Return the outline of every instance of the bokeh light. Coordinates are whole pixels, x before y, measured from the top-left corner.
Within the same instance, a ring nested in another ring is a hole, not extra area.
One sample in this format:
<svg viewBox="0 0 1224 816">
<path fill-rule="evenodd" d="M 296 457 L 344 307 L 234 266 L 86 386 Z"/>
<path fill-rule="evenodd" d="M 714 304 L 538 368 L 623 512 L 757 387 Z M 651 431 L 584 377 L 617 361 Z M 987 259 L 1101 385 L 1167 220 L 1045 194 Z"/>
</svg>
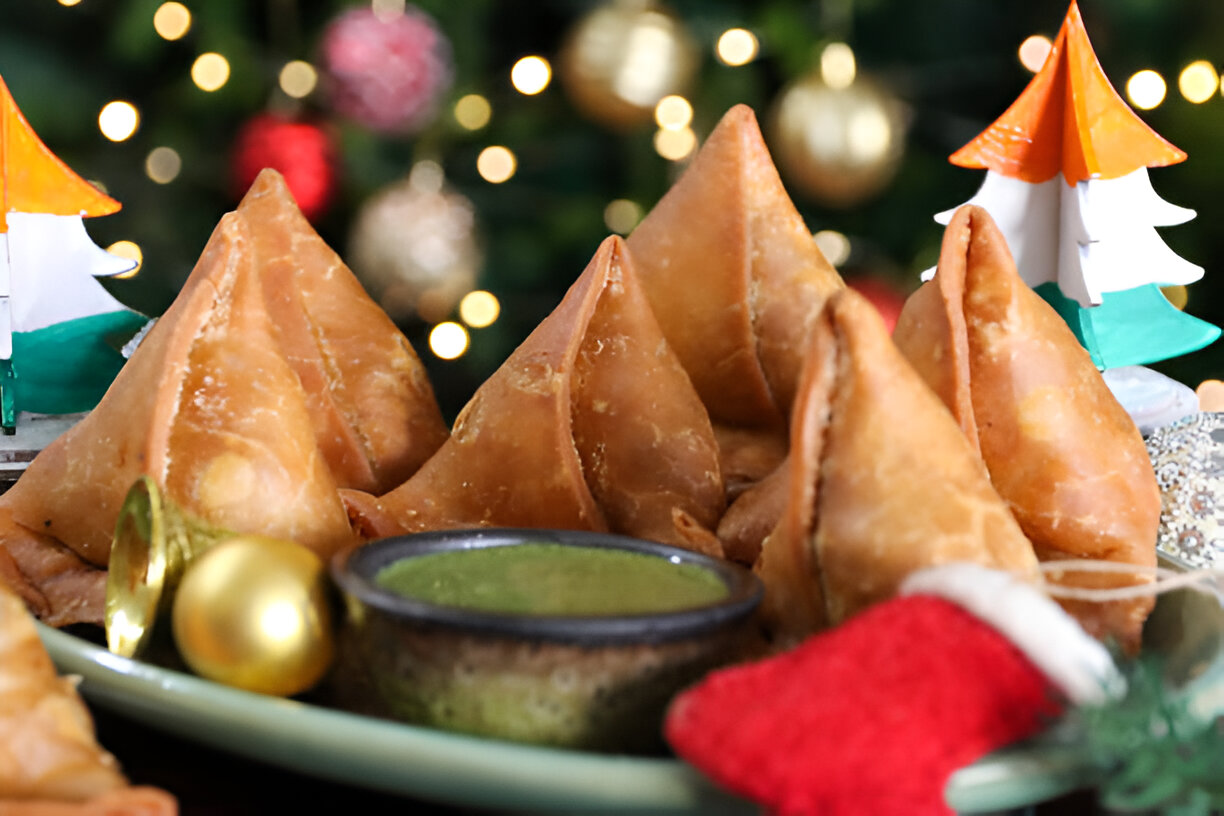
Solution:
<svg viewBox="0 0 1224 816">
<path fill-rule="evenodd" d="M 1137 72 L 1129 78 L 1126 84 L 1126 94 L 1132 104 L 1141 109 L 1146 110 L 1154 109 L 1162 103 L 1167 91 L 1166 83 L 1162 76 L 1154 70 L 1146 69 Z"/>
<path fill-rule="evenodd" d="M 119 278 L 129 278 L 135 276 L 140 270 L 143 263 L 143 252 L 139 245 L 129 240 L 121 240 L 108 245 L 106 251 L 117 256 L 136 261 L 136 266 L 131 270 L 112 277 Z"/>
<path fill-rule="evenodd" d="M 654 146 L 657 153 L 664 158 L 673 161 L 679 161 L 689 156 L 697 146 L 697 138 L 691 128 L 686 127 L 678 129 L 658 129 L 654 136 Z"/>
<path fill-rule="evenodd" d="M 741 66 L 749 63 L 756 58 L 759 50 L 759 44 L 755 34 L 743 28 L 732 28 L 722 33 L 717 42 L 715 50 L 717 56 L 720 61 L 729 66 Z"/>
<path fill-rule="evenodd" d="M 167 184 L 174 180 L 181 172 L 182 162 L 179 153 L 172 148 L 165 146 L 160 146 L 150 151 L 146 158 L 145 165 L 146 173 L 150 179 L 159 184 Z"/>
<path fill-rule="evenodd" d="M 513 152 L 503 146 L 490 146 L 481 151 L 477 159 L 477 170 L 481 177 L 491 183 L 502 183 L 508 180 L 515 174 L 517 167 L 517 160 Z"/>
<path fill-rule="evenodd" d="M 548 61 L 538 56 L 530 56 L 519 59 L 513 66 L 511 72 L 511 82 L 515 89 L 526 95 L 535 95 L 546 89 L 551 82 L 552 70 Z"/>
<path fill-rule="evenodd" d="M 849 87 L 855 80 L 857 71 L 856 60 L 853 52 L 849 45 L 837 41 L 826 46 L 821 53 L 820 64 L 821 77 L 827 86 L 834 89 L 843 89 Z"/>
<path fill-rule="evenodd" d="M 661 99 L 655 108 L 655 120 L 660 128 L 671 130 L 679 130 L 689 126 L 693 117 L 693 107 L 684 97 L 677 95 L 669 95 Z"/>
<path fill-rule="evenodd" d="M 461 299 L 458 309 L 460 319 L 469 326 L 475 328 L 482 328 L 492 325 L 498 318 L 500 314 L 500 303 L 496 296 L 490 292 L 482 290 L 475 290 L 467 294 Z"/>
<path fill-rule="evenodd" d="M 99 113 L 98 121 L 99 129 L 106 138 L 112 141 L 121 142 L 131 137 L 139 127 L 140 119 L 138 110 L 129 102 L 117 100 L 105 105 Z"/>
<path fill-rule="evenodd" d="M 1200 104 L 1212 98 L 1220 86 L 1220 77 L 1213 65 L 1205 60 L 1199 60 L 1191 63 L 1185 67 L 1179 75 L 1178 86 L 1183 97 L 1192 103 Z"/>
<path fill-rule="evenodd" d="M 314 91 L 318 83 L 318 73 L 314 66 L 308 62 L 301 60 L 294 60 L 285 64 L 281 69 L 278 80 L 280 89 L 291 98 L 300 99 L 307 97 Z"/>
<path fill-rule="evenodd" d="M 456 359 L 466 353 L 469 345 L 469 336 L 467 331 L 461 324 L 451 321 L 446 321 L 435 325 L 430 332 L 428 342 L 431 350 L 439 359 L 449 360 Z"/>
<path fill-rule="evenodd" d="M 644 211 L 641 205 L 631 200 L 625 199 L 615 199 L 605 207 L 603 214 L 605 226 L 612 232 L 623 235 L 628 235 L 644 216 Z"/>
<path fill-rule="evenodd" d="M 192 21 L 191 12 L 180 2 L 167 2 L 160 5 L 154 13 L 153 24 L 156 33 L 163 38 L 171 41 L 180 39 L 187 34 L 191 27 Z"/>
<path fill-rule="evenodd" d="M 194 62 L 191 69 L 191 80 L 201 89 L 208 92 L 216 91 L 225 85 L 229 78 L 230 68 L 228 60 L 223 56 L 214 52 L 210 52 L 200 55 Z"/>
<path fill-rule="evenodd" d="M 821 230 L 814 234 L 813 238 L 819 249 L 826 259 L 835 267 L 839 267 L 847 261 L 850 255 L 851 244 L 846 235 L 834 230 Z"/>
<path fill-rule="evenodd" d="M 1043 66 L 1052 49 L 1052 44 L 1049 38 L 1043 35 L 1031 35 L 1024 40 L 1019 47 L 1018 52 L 1019 60 L 1026 69 L 1034 73 L 1038 72 Z"/>
<path fill-rule="evenodd" d="M 492 111 L 489 101 L 483 96 L 479 94 L 467 94 L 459 99 L 455 104 L 453 111 L 454 118 L 459 125 L 468 130 L 477 130 L 487 125 L 491 119 Z"/>
</svg>

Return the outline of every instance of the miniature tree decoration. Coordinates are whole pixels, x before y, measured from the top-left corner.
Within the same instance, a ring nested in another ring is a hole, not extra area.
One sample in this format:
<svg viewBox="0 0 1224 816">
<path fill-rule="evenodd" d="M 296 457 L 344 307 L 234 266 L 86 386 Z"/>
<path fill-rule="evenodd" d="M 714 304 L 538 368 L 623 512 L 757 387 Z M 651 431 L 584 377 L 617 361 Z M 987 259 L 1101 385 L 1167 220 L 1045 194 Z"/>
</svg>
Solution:
<svg viewBox="0 0 1224 816">
<path fill-rule="evenodd" d="M 96 404 L 125 360 L 118 348 L 145 324 L 148 319 L 119 302 L 93 277 L 118 275 L 134 268 L 136 262 L 108 253 L 89 238 L 81 218 L 114 213 L 121 205 L 73 172 L 43 144 L 19 111 L 5 83 L 0 79 L 0 290 L 0 424 L 8 435 L 16 431 L 18 411 L 48 414 L 67 414 L 89 410 Z"/>
<path fill-rule="evenodd" d="M 1221 329 L 1176 309 L 1159 289 L 1161 285 L 1188 284 L 1202 278 L 1203 269 L 1179 257 L 1163 243 L 1155 228 L 1185 223 L 1196 213 L 1163 201 L 1152 189 L 1146 168 L 1181 163 L 1187 155 L 1154 132 L 1128 107 L 1109 82 L 1092 49 L 1076 3 L 1072 2 L 1045 64 L 1010 108 L 981 134 L 949 158 L 954 165 L 987 170 L 986 180 L 971 202 L 986 208 L 1004 233 L 1022 278 L 1059 312 L 1101 369 L 1141 365 L 1203 348 L 1218 337 Z M 935 217 L 946 225 L 953 209 Z"/>
</svg>

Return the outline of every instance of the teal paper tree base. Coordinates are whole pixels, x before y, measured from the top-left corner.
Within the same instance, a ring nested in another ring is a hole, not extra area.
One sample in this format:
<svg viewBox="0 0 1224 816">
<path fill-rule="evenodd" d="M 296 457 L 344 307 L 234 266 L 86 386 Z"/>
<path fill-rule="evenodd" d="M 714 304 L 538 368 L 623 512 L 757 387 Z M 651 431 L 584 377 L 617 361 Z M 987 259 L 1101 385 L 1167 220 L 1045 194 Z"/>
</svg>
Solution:
<svg viewBox="0 0 1224 816">
<path fill-rule="evenodd" d="M 147 317 L 133 311 L 118 311 L 60 323 L 36 331 L 14 333 L 12 364 L 0 367 L 0 418 L 7 433 L 15 426 L 15 413 L 22 411 L 49 414 L 64 414 L 88 411 L 96 405 L 124 364 L 125 359 L 117 349 L 147 322 Z"/>
<path fill-rule="evenodd" d="M 1156 284 L 1150 284 L 1123 291 L 1104 293 L 1102 305 L 1085 308 L 1064 295 L 1055 283 L 1048 282 L 1034 288 L 1063 318 L 1081 343 L 1089 352 L 1095 365 L 1101 369 L 1146 364 L 1182 355 L 1205 347 L 1221 336 L 1220 328 L 1179 310 L 1169 302 Z"/>
</svg>

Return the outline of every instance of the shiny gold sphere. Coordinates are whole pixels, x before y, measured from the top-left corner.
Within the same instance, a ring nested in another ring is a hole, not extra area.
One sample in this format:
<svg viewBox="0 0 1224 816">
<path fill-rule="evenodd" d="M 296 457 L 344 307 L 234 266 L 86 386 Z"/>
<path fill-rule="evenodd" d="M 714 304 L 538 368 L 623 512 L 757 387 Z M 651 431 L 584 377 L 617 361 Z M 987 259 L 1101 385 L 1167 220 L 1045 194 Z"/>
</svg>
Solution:
<svg viewBox="0 0 1224 816">
<path fill-rule="evenodd" d="M 781 91 L 770 118 L 770 143 L 781 171 L 786 181 L 822 204 L 833 207 L 851 207 L 881 192 L 894 178 L 903 155 L 906 125 L 903 105 L 878 84 L 860 76 L 844 87 L 830 87 L 817 71 L 800 79 Z"/>
<path fill-rule="evenodd" d="M 242 535 L 219 543 L 195 559 L 183 577 L 172 607 L 172 629 L 177 648 L 187 665 L 200 676 L 220 683 L 262 693 L 286 696 L 305 691 L 321 680 L 333 660 L 334 635 L 325 564 L 315 553 L 295 543 L 258 536 Z"/>
<path fill-rule="evenodd" d="M 698 45 L 679 19 L 669 9 L 648 0 L 615 0 L 596 8 L 579 20 L 566 37 L 560 55 L 558 75 L 570 99 L 586 116 L 600 123 L 617 127 L 628 127 L 652 121 L 655 107 L 665 96 L 686 93 L 699 68 L 700 52 Z"/>
</svg>

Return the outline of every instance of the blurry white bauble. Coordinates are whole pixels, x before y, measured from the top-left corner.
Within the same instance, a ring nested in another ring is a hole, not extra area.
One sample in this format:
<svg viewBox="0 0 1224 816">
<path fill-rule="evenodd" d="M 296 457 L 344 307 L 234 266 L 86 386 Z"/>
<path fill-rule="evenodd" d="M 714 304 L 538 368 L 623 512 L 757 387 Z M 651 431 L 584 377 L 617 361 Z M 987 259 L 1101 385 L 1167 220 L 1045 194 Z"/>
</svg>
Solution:
<svg viewBox="0 0 1224 816">
<path fill-rule="evenodd" d="M 359 210 L 351 229 L 348 246 L 348 262 L 369 293 L 394 320 L 401 321 L 416 316 L 431 324 L 446 319 L 461 298 L 474 288 L 484 257 L 477 233 L 475 211 L 468 198 L 446 187 L 441 167 L 431 161 L 418 163 L 408 177 L 377 192 Z"/>
</svg>

